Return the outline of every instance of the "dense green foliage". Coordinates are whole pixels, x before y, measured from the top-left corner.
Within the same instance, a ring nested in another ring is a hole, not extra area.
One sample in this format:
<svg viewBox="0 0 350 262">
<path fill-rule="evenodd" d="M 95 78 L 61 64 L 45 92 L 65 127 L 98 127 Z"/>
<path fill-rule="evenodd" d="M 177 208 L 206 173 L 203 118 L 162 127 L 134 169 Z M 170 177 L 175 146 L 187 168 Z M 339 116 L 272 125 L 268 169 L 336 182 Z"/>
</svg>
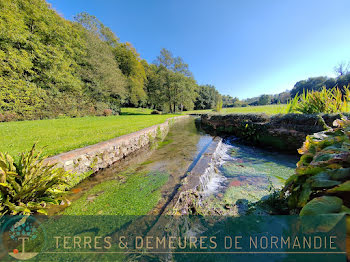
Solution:
<svg viewBox="0 0 350 262">
<path fill-rule="evenodd" d="M 48 8 L 46 3 L 40 0 L 27 1 L 23 0 L 14 1 L 8 0 L 0 0 L 0 83 L 1 87 L 0 100 L 0 112 L 11 114 L 13 119 L 27 119 L 51 117 L 56 108 L 61 108 L 67 101 L 77 109 L 85 105 L 80 104 L 83 84 L 78 75 L 78 57 L 84 56 L 84 49 L 81 43 L 82 33 L 72 24 L 62 19 L 52 10 Z M 57 113 L 70 113 L 68 109 L 63 112 L 58 111 Z"/>
<path fill-rule="evenodd" d="M 318 91 L 322 89 L 324 86 L 328 89 L 331 89 L 336 86 L 340 88 L 341 90 L 345 86 L 349 85 L 350 83 L 350 73 L 346 73 L 348 74 L 343 74 L 339 76 L 336 78 L 330 78 L 322 76 L 320 77 L 313 77 L 306 80 L 302 80 L 297 82 L 294 86 L 294 88 L 290 91 L 291 95 L 291 97 L 295 97 L 297 94 L 301 94 L 305 91 L 309 91 L 314 90 Z"/>
<path fill-rule="evenodd" d="M 121 43 L 116 35 L 95 17 L 85 13 L 78 14 L 72 23 L 61 17 L 43 0 L 34 0 L 30 1 L 22 0 L 0 0 L 0 121 L 54 118 L 60 116 L 65 116 L 75 117 L 89 115 L 106 115 L 119 113 L 121 105 L 136 107 L 142 106 L 169 112 L 193 109 L 197 96 L 198 86 L 187 64 L 179 57 L 174 57 L 168 50 L 163 49 L 154 64 L 149 64 L 141 58 L 134 47 L 129 43 Z"/>
<path fill-rule="evenodd" d="M 264 94 L 260 96 L 258 101 L 258 105 L 267 105 L 271 103 L 271 97 L 268 95 Z"/>
<path fill-rule="evenodd" d="M 68 174 L 61 168 L 57 168 L 53 165 L 45 165 L 40 157 L 40 153 L 35 153 L 35 147 L 34 145 L 28 153 L 22 153 L 18 161 L 15 162 L 9 154 L 0 153 L 0 214 L 17 214 L 46 213 L 45 209 L 48 203 L 53 204 L 59 204 L 59 200 L 63 193 L 64 192 L 59 189 L 66 184 L 64 177 L 65 178 Z"/>
<path fill-rule="evenodd" d="M 287 194 L 289 208 L 293 210 L 301 210 L 300 215 L 309 215 L 323 213 L 334 213 L 345 212 L 349 213 L 350 209 L 349 195 L 350 189 L 350 120 L 335 120 L 334 124 L 335 128 L 308 136 L 303 146 L 298 152 L 302 155 L 297 165 L 296 173 L 288 179 L 282 192 Z"/>
<path fill-rule="evenodd" d="M 171 52 L 165 49 L 162 49 L 160 54 L 157 58 L 154 65 L 147 66 L 147 77 L 148 81 L 146 86 L 149 97 L 148 105 L 153 108 L 167 112 L 175 112 L 179 110 L 192 110 L 194 106 L 194 102 L 197 97 L 197 84 L 192 74 L 189 70 L 189 66 L 183 61 L 181 57 L 174 57 Z"/>
<path fill-rule="evenodd" d="M 324 87 L 319 91 L 312 90 L 310 91 L 304 91 L 302 95 L 296 95 L 293 100 L 289 103 L 289 112 L 297 112 L 306 114 L 329 113 L 337 113 L 346 112 L 350 109 L 348 107 L 348 103 L 350 100 L 350 92 L 349 87 L 344 87 L 342 92 L 339 88 L 335 87 L 331 89 L 326 89 L 328 88 Z"/>
<path fill-rule="evenodd" d="M 220 95 L 218 91 L 216 90 L 214 86 L 210 85 L 203 85 L 198 87 L 198 96 L 195 102 L 195 109 L 198 110 L 208 109 L 212 109 L 216 107 L 216 103 L 220 100 Z"/>
</svg>

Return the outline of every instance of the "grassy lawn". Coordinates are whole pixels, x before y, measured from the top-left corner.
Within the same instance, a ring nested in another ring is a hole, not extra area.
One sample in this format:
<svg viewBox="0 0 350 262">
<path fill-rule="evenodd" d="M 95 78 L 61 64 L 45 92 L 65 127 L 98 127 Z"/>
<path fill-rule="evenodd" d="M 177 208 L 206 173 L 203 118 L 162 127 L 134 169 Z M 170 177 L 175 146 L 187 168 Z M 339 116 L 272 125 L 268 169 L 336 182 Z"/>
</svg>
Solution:
<svg viewBox="0 0 350 262">
<path fill-rule="evenodd" d="M 287 105 L 285 104 L 281 104 L 279 105 L 275 105 L 255 106 L 242 107 L 228 108 L 223 108 L 220 114 L 239 113 L 264 113 L 269 115 L 276 114 L 286 114 L 287 112 Z M 188 114 L 192 114 L 199 113 L 197 114 L 208 113 L 217 113 L 212 110 L 195 110 L 191 111 L 187 111 L 183 113 Z"/>
<path fill-rule="evenodd" d="M 275 105 L 255 106 L 243 107 L 229 108 L 225 108 L 223 109 L 223 113 L 264 113 L 269 115 L 274 114 L 286 114 L 287 112 L 287 105 L 285 104 L 275 104 Z"/>
<path fill-rule="evenodd" d="M 123 135 L 134 132 L 153 125 L 162 123 L 167 119 L 176 115 L 146 115 L 152 110 L 144 110 L 142 114 L 138 111 L 142 109 L 125 110 L 128 114 L 118 116 L 98 117 L 67 118 L 61 119 L 40 120 L 0 123 L 0 152 L 7 152 L 16 157 L 20 152 L 29 150 L 33 144 L 37 142 L 38 148 L 45 147 L 43 150 L 46 155 L 54 155 L 117 137 Z"/>
<path fill-rule="evenodd" d="M 121 115 L 147 115 L 151 114 L 151 113 L 153 110 L 154 109 L 142 108 L 122 108 L 121 111 Z"/>
<path fill-rule="evenodd" d="M 147 127 L 164 122 L 168 118 L 175 116 L 170 114 L 160 115 L 151 115 L 152 109 L 134 108 L 122 108 L 121 116 L 95 117 L 69 118 L 44 120 L 26 121 L 4 123 L 0 123 L 0 152 L 7 152 L 16 157 L 21 152 L 29 150 L 35 142 L 39 148 L 44 147 L 44 153 L 50 156 L 103 141 L 140 130 Z M 286 113 L 287 105 L 268 105 L 266 106 L 256 106 L 236 108 L 224 108 L 221 113 L 262 113 L 271 114 Z M 184 112 L 185 114 L 194 113 L 215 113 L 211 110 L 197 110 Z"/>
</svg>

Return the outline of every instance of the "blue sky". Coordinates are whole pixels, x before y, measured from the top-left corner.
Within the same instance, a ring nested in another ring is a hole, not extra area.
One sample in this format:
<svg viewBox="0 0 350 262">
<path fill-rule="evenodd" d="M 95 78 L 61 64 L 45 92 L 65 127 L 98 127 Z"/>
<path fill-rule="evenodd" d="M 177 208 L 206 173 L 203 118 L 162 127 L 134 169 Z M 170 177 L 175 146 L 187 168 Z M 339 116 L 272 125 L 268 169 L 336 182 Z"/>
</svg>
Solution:
<svg viewBox="0 0 350 262">
<path fill-rule="evenodd" d="M 96 16 L 107 26 L 113 30 L 122 42 L 130 41 L 145 60 L 153 62 L 162 47 L 167 48 L 177 56 L 181 56 L 189 66 L 199 84 L 212 84 L 223 94 L 244 98 L 256 96 L 264 93 L 273 94 L 292 88 L 297 81 L 310 77 L 323 75 L 334 76 L 333 67 L 341 61 L 350 61 L 350 1 L 345 0 L 203 0 L 63 0 L 48 0 L 54 9 L 67 19 L 73 19 L 74 15 L 84 11 Z"/>
</svg>

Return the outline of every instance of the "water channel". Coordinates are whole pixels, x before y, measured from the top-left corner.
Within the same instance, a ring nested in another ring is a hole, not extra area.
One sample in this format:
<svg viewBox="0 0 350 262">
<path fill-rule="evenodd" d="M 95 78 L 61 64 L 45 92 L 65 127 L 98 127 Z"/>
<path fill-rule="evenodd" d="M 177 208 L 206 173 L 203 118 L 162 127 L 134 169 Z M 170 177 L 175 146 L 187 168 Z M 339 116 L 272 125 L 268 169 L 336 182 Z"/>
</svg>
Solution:
<svg viewBox="0 0 350 262">
<path fill-rule="evenodd" d="M 158 185 L 148 193 L 161 192 L 157 196 L 157 202 L 152 202 L 147 214 L 161 214 L 169 202 L 176 193 L 183 179 L 193 167 L 201 156 L 212 142 L 213 137 L 201 130 L 199 122 L 193 117 L 174 123 L 171 127 L 167 136 L 162 142 L 144 149 L 91 176 L 71 190 L 67 197 L 72 206 L 62 205 L 51 209 L 50 214 L 107 214 L 112 215 L 115 209 L 111 207 L 111 211 L 106 213 L 104 209 L 99 210 L 94 206 L 114 204 L 108 202 L 108 194 L 117 190 L 117 187 L 105 191 L 101 184 L 111 184 L 116 181 L 120 184 L 127 183 L 136 174 L 143 174 L 142 178 L 151 181 L 146 186 L 143 181 L 139 186 L 142 205 L 147 205 L 147 192 L 142 195 L 142 189 L 152 187 L 152 183 Z M 296 156 L 284 155 L 277 152 L 272 152 L 244 145 L 239 142 L 233 137 L 223 138 L 217 149 L 217 158 L 212 169 L 206 171 L 211 173 L 204 186 L 207 190 L 208 198 L 214 198 L 224 205 L 231 204 L 241 205 L 239 203 L 258 201 L 271 193 L 271 189 L 281 187 L 286 179 L 292 174 L 297 160 Z M 128 203 L 128 190 L 123 196 L 124 202 L 119 202 L 115 205 L 131 205 L 133 202 Z M 129 175 L 125 175 L 125 170 L 129 170 Z M 137 196 L 137 191 L 130 198 Z M 159 176 L 165 178 L 159 180 Z M 130 210 L 134 208 L 129 206 Z"/>
</svg>

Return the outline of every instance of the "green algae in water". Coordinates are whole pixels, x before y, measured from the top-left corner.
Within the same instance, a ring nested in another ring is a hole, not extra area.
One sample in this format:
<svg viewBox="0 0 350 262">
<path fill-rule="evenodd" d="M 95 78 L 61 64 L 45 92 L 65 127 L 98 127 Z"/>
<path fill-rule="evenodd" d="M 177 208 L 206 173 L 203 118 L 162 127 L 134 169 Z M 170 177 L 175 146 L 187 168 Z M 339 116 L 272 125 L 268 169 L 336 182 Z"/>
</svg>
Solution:
<svg viewBox="0 0 350 262">
<path fill-rule="evenodd" d="M 221 167 L 220 170 L 225 177 L 227 177 L 227 187 L 225 191 L 223 200 L 227 203 L 236 203 L 238 200 L 252 202 L 256 202 L 271 194 L 274 189 L 278 189 L 282 187 L 286 179 L 294 173 L 297 160 L 297 158 L 293 156 L 276 153 L 250 147 L 238 144 L 234 144 L 227 152 L 232 158 L 230 161 L 226 161 Z"/>
<path fill-rule="evenodd" d="M 76 201 L 69 207 L 65 210 L 64 214 L 69 215 L 145 215 L 157 204 L 161 197 L 160 188 L 167 182 L 169 175 L 161 172 L 145 172 L 135 173 L 127 171 L 115 177 L 114 180 L 105 181 L 97 185 L 85 193 L 84 196 Z"/>
<path fill-rule="evenodd" d="M 164 146 L 174 142 L 174 140 L 172 139 L 167 138 L 162 141 L 158 143 L 158 148 L 160 148 Z"/>
</svg>

